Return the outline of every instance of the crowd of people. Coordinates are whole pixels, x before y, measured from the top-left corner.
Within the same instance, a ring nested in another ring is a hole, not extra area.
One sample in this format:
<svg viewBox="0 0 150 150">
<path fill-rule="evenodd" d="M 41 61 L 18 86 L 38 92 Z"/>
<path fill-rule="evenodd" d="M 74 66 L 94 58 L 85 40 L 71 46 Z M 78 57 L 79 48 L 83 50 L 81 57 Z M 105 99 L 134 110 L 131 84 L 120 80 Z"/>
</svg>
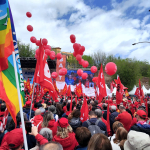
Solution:
<svg viewBox="0 0 150 150">
<path fill-rule="evenodd" d="M 116 99 L 115 97 L 104 99 L 99 103 L 95 98 L 87 97 L 86 98 L 89 112 L 87 121 L 82 122 L 80 118 L 81 116 L 81 110 L 84 98 L 82 97 L 78 98 L 77 104 L 75 101 L 75 95 L 72 95 L 72 105 L 71 103 L 71 97 L 60 96 L 55 102 L 46 92 L 42 99 L 37 99 L 36 95 L 34 95 L 33 105 L 31 102 L 31 97 L 26 94 L 26 103 L 23 109 L 24 114 L 24 119 L 25 123 L 31 123 L 31 131 L 26 131 L 28 149 L 35 150 L 150 150 L 150 125 L 149 116 L 150 112 L 149 107 L 150 103 L 149 98 L 147 104 L 143 99 L 143 104 L 139 99 L 135 97 L 132 100 L 129 96 L 125 101 L 123 100 L 121 104 L 116 104 Z M 21 121 L 20 112 L 16 115 L 17 125 L 14 122 L 10 114 L 7 119 L 6 128 L 0 131 L 0 150 L 17 150 L 24 149 L 24 141 Z M 6 109 L 6 105 L 4 101 L 0 100 L 0 121 L 2 121 L 3 115 Z M 30 107 L 32 107 L 31 116 L 30 115 Z M 148 105 L 147 110 L 146 109 L 146 104 Z M 71 105 L 72 107 L 70 112 Z M 109 117 L 109 122 L 108 119 L 108 115 Z"/>
</svg>

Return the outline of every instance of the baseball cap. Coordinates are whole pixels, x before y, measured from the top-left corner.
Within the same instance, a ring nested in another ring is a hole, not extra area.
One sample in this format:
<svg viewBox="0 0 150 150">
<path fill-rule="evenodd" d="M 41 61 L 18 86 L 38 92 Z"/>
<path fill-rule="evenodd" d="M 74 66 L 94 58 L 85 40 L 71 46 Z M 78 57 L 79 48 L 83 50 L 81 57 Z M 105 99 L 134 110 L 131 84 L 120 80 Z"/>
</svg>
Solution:
<svg viewBox="0 0 150 150">
<path fill-rule="evenodd" d="M 138 114 L 141 118 L 146 119 L 146 112 L 142 110 L 138 110 L 137 112 L 137 116 Z"/>
<path fill-rule="evenodd" d="M 26 105 L 29 106 L 31 105 L 31 101 L 26 101 Z"/>
<path fill-rule="evenodd" d="M 63 117 L 64 118 L 59 119 L 57 123 L 59 127 L 64 128 L 68 126 L 69 126 L 68 119 L 67 119 Z"/>
<path fill-rule="evenodd" d="M 24 141 L 23 138 L 23 133 L 22 128 L 18 128 L 16 129 L 15 129 L 9 132 L 8 137 L 7 135 L 6 141 L 9 147 L 12 148 L 16 148 L 20 146 L 23 142 Z"/>
<path fill-rule="evenodd" d="M 148 134 L 141 132 L 139 132 L 132 130 L 128 133 L 127 139 L 124 144 L 124 149 L 127 150 L 150 150 L 150 138 Z"/>
</svg>

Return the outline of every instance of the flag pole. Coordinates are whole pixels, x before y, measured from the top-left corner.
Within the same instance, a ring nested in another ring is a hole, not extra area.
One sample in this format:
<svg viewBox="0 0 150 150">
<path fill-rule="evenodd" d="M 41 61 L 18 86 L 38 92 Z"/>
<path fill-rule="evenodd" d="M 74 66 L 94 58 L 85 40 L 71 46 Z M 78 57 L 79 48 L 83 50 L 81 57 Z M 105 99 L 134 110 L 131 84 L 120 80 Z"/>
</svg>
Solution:
<svg viewBox="0 0 150 150">
<path fill-rule="evenodd" d="M 33 101 L 34 92 L 35 86 L 35 82 L 34 82 L 32 95 L 32 99 L 30 109 L 29 121 L 31 118 L 31 114 Z"/>
<path fill-rule="evenodd" d="M 26 137 L 25 126 L 23 112 L 22 105 L 20 93 L 19 83 L 18 78 L 17 68 L 16 63 L 15 52 L 12 52 L 14 67 L 16 82 L 17 90 L 19 103 L 20 111 L 21 120 L 22 124 L 23 135 L 24 141 L 25 150 L 28 150 L 27 139 Z"/>
</svg>

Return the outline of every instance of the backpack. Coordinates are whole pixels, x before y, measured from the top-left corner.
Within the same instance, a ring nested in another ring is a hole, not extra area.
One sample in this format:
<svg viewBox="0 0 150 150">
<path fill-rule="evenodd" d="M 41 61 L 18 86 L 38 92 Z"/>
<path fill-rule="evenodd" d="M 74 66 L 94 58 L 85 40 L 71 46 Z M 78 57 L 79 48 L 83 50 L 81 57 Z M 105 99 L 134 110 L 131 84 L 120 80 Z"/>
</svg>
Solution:
<svg viewBox="0 0 150 150">
<path fill-rule="evenodd" d="M 105 134 L 105 131 L 101 130 L 99 126 L 98 125 L 99 121 L 98 119 L 95 123 L 91 123 L 88 119 L 88 121 L 86 121 L 88 125 L 88 128 L 91 133 L 92 136 L 97 133 L 101 133 Z"/>
</svg>

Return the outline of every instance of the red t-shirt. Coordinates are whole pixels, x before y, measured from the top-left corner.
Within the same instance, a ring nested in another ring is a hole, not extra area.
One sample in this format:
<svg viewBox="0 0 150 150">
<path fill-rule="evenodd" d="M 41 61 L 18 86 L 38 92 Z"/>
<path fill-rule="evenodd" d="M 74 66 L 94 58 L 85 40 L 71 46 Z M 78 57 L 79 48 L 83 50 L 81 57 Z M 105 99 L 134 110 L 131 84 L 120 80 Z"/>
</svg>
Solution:
<svg viewBox="0 0 150 150">
<path fill-rule="evenodd" d="M 124 127 L 128 132 L 130 130 L 130 126 L 132 121 L 132 118 L 130 114 L 126 111 L 123 112 L 116 117 L 117 120 L 121 122 L 124 126 Z"/>
</svg>

